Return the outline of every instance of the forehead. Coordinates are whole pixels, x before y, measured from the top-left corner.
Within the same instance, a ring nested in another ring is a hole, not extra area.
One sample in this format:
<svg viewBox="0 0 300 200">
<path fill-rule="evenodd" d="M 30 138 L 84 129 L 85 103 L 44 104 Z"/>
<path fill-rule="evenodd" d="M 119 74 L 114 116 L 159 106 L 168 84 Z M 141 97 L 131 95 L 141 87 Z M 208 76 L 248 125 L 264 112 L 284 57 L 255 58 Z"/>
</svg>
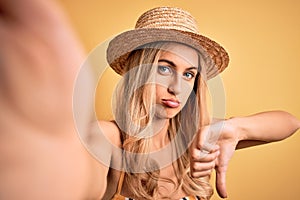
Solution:
<svg viewBox="0 0 300 200">
<path fill-rule="evenodd" d="M 199 55 L 197 51 L 191 47 L 187 46 L 187 45 L 171 42 L 170 42 L 163 48 L 159 58 L 165 58 L 172 59 L 172 61 L 184 62 L 188 65 L 191 66 L 198 67 L 198 57 Z"/>
</svg>

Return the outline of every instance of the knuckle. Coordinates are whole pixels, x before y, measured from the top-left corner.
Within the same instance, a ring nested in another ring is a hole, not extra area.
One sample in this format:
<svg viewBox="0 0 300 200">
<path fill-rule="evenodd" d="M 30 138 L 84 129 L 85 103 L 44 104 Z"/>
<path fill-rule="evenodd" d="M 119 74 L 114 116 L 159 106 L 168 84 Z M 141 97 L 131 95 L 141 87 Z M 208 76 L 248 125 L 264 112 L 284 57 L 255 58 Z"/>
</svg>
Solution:
<svg viewBox="0 0 300 200">
<path fill-rule="evenodd" d="M 197 174 L 199 173 L 193 172 L 191 172 L 192 177 L 197 178 L 201 177 Z"/>
<path fill-rule="evenodd" d="M 197 164 L 198 163 L 193 163 L 191 166 L 192 171 L 195 172 L 199 170 Z"/>
<path fill-rule="evenodd" d="M 200 167 L 199 163 L 193 163 L 193 165 L 191 167 L 192 171 L 195 172 L 201 171 L 201 167 Z"/>
<path fill-rule="evenodd" d="M 197 147 L 200 149 L 204 149 L 205 145 L 206 144 L 202 141 L 204 140 L 200 140 L 199 142 L 198 140 Z"/>
<path fill-rule="evenodd" d="M 195 149 L 193 149 L 191 153 L 191 159 L 193 160 L 197 160 L 199 156 L 198 157 L 199 152 Z"/>
</svg>

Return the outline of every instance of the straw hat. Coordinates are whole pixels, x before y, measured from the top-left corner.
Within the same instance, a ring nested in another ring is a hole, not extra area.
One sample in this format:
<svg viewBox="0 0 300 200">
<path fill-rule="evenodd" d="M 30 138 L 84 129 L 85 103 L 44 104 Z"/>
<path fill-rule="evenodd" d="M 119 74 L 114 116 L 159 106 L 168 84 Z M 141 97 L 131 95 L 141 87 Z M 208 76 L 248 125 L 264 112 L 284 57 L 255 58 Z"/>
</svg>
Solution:
<svg viewBox="0 0 300 200">
<path fill-rule="evenodd" d="M 207 55 L 210 60 L 209 64 L 206 70 L 208 79 L 212 78 L 225 69 L 228 65 L 229 61 L 229 57 L 224 48 L 214 41 L 200 34 L 197 27 L 197 23 L 190 13 L 179 8 L 169 7 L 160 7 L 149 10 L 140 16 L 136 23 L 135 29 L 121 33 L 110 41 L 107 51 L 107 60 L 109 64 L 118 74 L 123 75 L 125 72 L 124 65 L 131 51 L 145 44 L 160 41 L 172 41 L 186 44 Z"/>
</svg>

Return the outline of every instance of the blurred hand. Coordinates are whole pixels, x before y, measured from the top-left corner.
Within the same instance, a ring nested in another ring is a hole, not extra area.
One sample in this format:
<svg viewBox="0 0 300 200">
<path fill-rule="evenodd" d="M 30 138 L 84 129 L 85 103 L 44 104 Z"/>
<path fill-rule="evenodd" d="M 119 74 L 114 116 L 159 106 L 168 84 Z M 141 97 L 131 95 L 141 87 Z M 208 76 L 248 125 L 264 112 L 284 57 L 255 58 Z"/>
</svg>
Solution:
<svg viewBox="0 0 300 200">
<path fill-rule="evenodd" d="M 105 189 L 106 180 L 103 176 L 101 169 L 106 167 L 99 164 L 86 150 L 79 139 L 73 117 L 72 103 L 74 83 L 81 65 L 86 55 L 81 43 L 77 38 L 66 17 L 55 1 L 25 0 L 0 0 L 0 105 L 1 109 L 0 120 L 0 193 L 1 199 L 41 199 L 45 200 L 52 199 L 62 200 L 67 199 L 96 199 Z M 83 93 L 81 98 L 87 98 Z"/>
</svg>

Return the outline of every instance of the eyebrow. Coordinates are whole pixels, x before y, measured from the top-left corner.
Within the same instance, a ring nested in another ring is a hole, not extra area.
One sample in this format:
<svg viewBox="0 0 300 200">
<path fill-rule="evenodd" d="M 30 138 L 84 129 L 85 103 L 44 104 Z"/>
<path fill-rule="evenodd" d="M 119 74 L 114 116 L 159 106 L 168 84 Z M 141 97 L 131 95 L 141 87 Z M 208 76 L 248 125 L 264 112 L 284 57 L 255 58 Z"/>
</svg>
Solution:
<svg viewBox="0 0 300 200">
<path fill-rule="evenodd" d="M 173 62 L 169 60 L 164 59 L 160 59 L 160 60 L 157 61 L 160 62 L 165 62 L 172 66 L 172 67 L 176 68 L 176 64 Z M 192 66 L 186 69 L 187 70 L 194 70 L 192 69 L 198 70 L 198 67 Z"/>
</svg>

